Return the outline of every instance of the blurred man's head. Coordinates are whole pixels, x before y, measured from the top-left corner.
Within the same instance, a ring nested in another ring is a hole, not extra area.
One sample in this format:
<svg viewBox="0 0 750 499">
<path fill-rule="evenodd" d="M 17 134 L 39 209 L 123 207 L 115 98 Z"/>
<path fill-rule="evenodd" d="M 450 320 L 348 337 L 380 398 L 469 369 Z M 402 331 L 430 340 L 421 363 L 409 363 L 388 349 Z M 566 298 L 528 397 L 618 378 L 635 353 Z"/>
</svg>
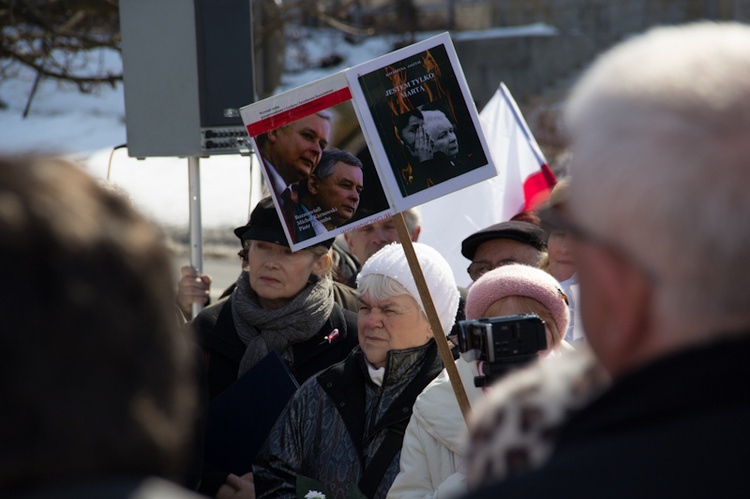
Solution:
<svg viewBox="0 0 750 499">
<path fill-rule="evenodd" d="M 602 56 L 577 84 L 568 103 L 566 117 L 572 138 L 573 159 L 570 205 L 573 228 L 578 235 L 576 247 L 580 285 L 582 316 L 589 341 L 606 367 L 617 374 L 670 350 L 750 327 L 750 293 L 746 292 L 750 274 L 750 197 L 747 190 L 750 180 L 750 28 L 743 25 L 703 23 L 689 26 L 658 28 L 621 44 Z"/>
<path fill-rule="evenodd" d="M 323 112 L 307 116 L 298 120 L 270 131 L 260 140 L 261 156 L 272 164 L 278 173 L 287 184 L 298 182 L 309 175 L 318 163 L 323 150 L 327 147 L 329 140 L 331 127 L 329 114 Z"/>
<path fill-rule="evenodd" d="M 472 234 L 462 241 L 461 254 L 472 262 L 466 270 L 474 281 L 492 269 L 508 264 L 519 263 L 538 267 L 545 253 L 545 239 L 544 232 L 540 227 L 527 222 L 517 221 L 509 221 L 495 224 Z"/>
<path fill-rule="evenodd" d="M 345 240 L 350 251 L 362 265 L 375 253 L 380 249 L 388 244 L 399 241 L 398 235 L 394 221 L 389 217 L 384 219 L 348 232 L 344 233 Z M 418 208 L 413 208 L 403 212 L 404 219 L 412 241 L 416 242 L 421 231 L 421 217 Z"/>
<path fill-rule="evenodd" d="M 194 417 L 194 391 L 188 345 L 177 329 L 170 258 L 158 230 L 120 196 L 101 187 L 80 169 L 65 161 L 52 158 L 0 158 L 0 279 L 7 290 L 0 305 L 0 487 L 71 476 L 114 475 L 173 475 L 178 472 Z"/>
<path fill-rule="evenodd" d="M 348 222 L 355 214 L 360 201 L 360 195 L 363 189 L 363 167 L 361 161 L 349 152 L 337 149 L 332 149 L 323 152 L 320 162 L 308 179 L 300 184 L 299 195 L 300 202 L 310 209 L 321 207 L 320 213 L 331 219 L 324 223 L 329 230 Z"/>
</svg>

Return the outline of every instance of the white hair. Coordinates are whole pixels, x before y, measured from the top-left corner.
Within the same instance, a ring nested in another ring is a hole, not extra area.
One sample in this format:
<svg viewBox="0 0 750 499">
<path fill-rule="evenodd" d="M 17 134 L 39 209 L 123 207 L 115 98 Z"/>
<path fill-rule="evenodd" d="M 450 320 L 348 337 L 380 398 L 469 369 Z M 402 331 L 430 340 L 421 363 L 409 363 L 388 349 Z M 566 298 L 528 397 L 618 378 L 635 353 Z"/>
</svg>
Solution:
<svg viewBox="0 0 750 499">
<path fill-rule="evenodd" d="M 357 289 L 359 296 L 367 294 L 373 299 L 379 301 L 383 301 L 396 296 L 405 295 L 414 298 L 404 286 L 394 279 L 384 275 L 378 274 L 370 274 L 363 277 L 359 283 Z"/>
<path fill-rule="evenodd" d="M 414 207 L 409 209 L 402 212 L 404 217 L 405 223 L 410 234 L 414 232 L 421 224 L 421 213 L 419 207 Z"/>
<path fill-rule="evenodd" d="M 750 28 L 739 24 L 703 22 L 684 26 L 655 28 L 612 49 L 595 62 L 574 89 L 566 108 L 566 119 L 573 142 L 571 208 L 579 223 L 623 249 L 627 255 L 654 275 L 658 314 L 663 318 L 710 323 L 714 330 L 748 325 L 750 317 L 750 169 Z"/>
</svg>

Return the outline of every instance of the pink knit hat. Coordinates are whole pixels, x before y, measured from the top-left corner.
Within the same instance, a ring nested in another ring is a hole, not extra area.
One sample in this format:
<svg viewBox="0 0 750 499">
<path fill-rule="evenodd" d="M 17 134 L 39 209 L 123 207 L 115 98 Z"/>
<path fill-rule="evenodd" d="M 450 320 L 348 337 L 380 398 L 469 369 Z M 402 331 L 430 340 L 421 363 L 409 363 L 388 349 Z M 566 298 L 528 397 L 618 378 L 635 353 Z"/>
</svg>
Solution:
<svg viewBox="0 0 750 499">
<path fill-rule="evenodd" d="M 547 308 L 551 314 L 560 334 L 565 335 L 569 322 L 569 309 L 564 298 L 564 294 L 558 281 L 548 273 L 537 268 L 520 264 L 512 264 L 499 267 L 486 273 L 473 283 L 468 292 L 465 309 L 466 319 L 475 319 L 483 317 L 485 312 L 493 303 L 502 298 L 510 296 L 523 296 L 535 299 Z"/>
</svg>

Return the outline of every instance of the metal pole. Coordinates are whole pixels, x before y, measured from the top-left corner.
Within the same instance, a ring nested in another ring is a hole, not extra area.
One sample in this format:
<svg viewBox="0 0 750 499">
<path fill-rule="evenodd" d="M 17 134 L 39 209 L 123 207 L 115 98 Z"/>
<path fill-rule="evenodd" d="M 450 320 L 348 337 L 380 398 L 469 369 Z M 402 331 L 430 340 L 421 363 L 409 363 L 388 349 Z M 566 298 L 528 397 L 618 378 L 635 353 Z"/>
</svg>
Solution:
<svg viewBox="0 0 750 499">
<path fill-rule="evenodd" d="M 192 266 L 197 270 L 199 275 L 203 273 L 203 256 L 202 233 L 201 214 L 200 191 L 200 180 L 199 157 L 188 157 L 189 181 L 189 211 L 190 233 L 190 261 Z M 192 316 L 195 318 L 202 308 L 202 305 L 193 302 L 192 307 Z"/>
<path fill-rule="evenodd" d="M 447 0 L 447 28 L 450 32 L 455 30 L 455 0 Z"/>
</svg>

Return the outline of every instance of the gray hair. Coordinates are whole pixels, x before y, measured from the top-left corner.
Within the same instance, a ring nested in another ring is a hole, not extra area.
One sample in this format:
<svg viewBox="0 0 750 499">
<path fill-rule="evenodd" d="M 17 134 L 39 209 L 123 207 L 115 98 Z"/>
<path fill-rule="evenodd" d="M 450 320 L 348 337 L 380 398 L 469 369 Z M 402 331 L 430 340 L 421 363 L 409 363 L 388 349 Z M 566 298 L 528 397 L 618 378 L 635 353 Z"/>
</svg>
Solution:
<svg viewBox="0 0 750 499">
<path fill-rule="evenodd" d="M 326 109 L 315 113 L 314 114 L 323 119 L 329 122 L 332 128 L 334 124 L 334 114 L 330 111 Z M 263 147 L 267 141 L 269 132 L 265 132 L 254 138 L 258 142 L 258 147 Z M 284 129 L 291 125 L 293 122 L 276 127 L 280 130 Z"/>
<path fill-rule="evenodd" d="M 404 295 L 412 296 L 408 290 L 396 280 L 387 276 L 380 274 L 369 274 L 363 276 L 357 287 L 358 295 L 361 296 L 367 293 L 372 299 L 380 301 L 388 299 L 395 296 Z"/>
<path fill-rule="evenodd" d="M 358 296 L 360 297 L 367 293 L 371 299 L 378 301 L 383 301 L 396 296 L 405 295 L 414 299 L 417 304 L 417 309 L 426 321 L 428 320 L 426 314 L 423 312 L 418 300 L 413 296 L 409 292 L 405 287 L 393 278 L 380 274 L 369 274 L 362 277 L 357 287 Z"/>
<path fill-rule="evenodd" d="M 414 207 L 402 212 L 404 217 L 407 228 L 410 234 L 414 232 L 421 224 L 421 213 L 418 207 Z"/>
<path fill-rule="evenodd" d="M 623 43 L 602 56 L 577 84 L 566 107 L 566 118 L 573 141 L 573 175 L 570 200 L 572 211 L 581 224 L 621 248 L 629 257 L 655 275 L 656 312 L 661 319 L 685 322 L 714 331 L 747 325 L 750 308 L 750 259 L 747 252 L 750 247 L 750 163 L 750 28 L 736 23 L 721 24 L 705 22 L 679 27 L 661 27 Z"/>
</svg>

